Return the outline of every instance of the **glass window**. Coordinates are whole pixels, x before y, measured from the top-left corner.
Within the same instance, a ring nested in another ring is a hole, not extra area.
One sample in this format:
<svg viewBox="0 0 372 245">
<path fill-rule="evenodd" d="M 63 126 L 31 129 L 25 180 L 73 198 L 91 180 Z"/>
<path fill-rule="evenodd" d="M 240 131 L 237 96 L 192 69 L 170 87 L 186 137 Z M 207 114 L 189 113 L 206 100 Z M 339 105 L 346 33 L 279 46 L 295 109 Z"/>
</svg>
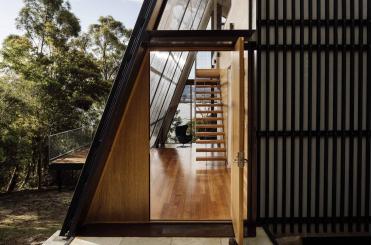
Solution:
<svg viewBox="0 0 372 245">
<path fill-rule="evenodd" d="M 179 142 L 178 141 L 175 134 L 175 130 L 176 126 L 183 125 L 187 125 L 189 126 L 187 134 L 192 134 L 192 121 L 193 117 L 192 116 L 194 112 L 191 100 L 192 91 L 190 90 L 193 86 L 186 85 L 184 89 L 180 103 L 178 105 L 176 113 L 174 116 L 173 120 L 168 132 L 167 137 L 166 143 L 170 144 L 174 144 Z"/>
<path fill-rule="evenodd" d="M 150 54 L 151 64 L 150 71 L 150 125 L 150 144 L 153 145 L 160 130 L 165 116 L 168 110 L 169 105 L 173 97 L 177 85 L 181 77 L 182 72 L 186 66 L 190 66 L 193 64 L 186 64 L 189 52 L 159 52 L 155 51 Z M 163 12 L 161 19 L 159 23 L 158 30 L 178 30 L 205 29 L 207 26 L 200 26 L 201 21 L 205 12 L 208 0 L 169 0 Z"/>
</svg>

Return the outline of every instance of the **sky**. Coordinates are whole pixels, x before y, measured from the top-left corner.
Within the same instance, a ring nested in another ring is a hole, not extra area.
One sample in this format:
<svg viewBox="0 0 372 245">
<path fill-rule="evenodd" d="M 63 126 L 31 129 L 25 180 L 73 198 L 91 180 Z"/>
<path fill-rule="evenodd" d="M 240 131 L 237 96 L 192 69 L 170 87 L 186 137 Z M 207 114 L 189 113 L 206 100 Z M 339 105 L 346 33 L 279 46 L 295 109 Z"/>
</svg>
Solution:
<svg viewBox="0 0 372 245">
<path fill-rule="evenodd" d="M 99 16 L 105 16 L 110 15 L 124 24 L 128 28 L 133 28 L 139 11 L 142 4 L 142 0 L 69 0 L 71 7 L 71 11 L 80 19 L 80 23 L 84 32 L 90 24 L 97 22 Z M 23 0 L 0 0 L 0 44 L 10 34 L 19 34 L 15 26 L 15 19 L 23 5 Z"/>
</svg>

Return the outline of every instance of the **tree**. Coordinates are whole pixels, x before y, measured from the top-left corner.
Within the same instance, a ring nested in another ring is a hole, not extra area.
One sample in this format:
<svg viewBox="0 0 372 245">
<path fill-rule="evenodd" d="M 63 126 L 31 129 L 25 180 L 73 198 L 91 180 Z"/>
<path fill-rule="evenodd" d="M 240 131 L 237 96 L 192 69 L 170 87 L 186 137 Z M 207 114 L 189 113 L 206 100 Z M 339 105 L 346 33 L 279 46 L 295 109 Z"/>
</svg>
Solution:
<svg viewBox="0 0 372 245">
<path fill-rule="evenodd" d="M 17 22 L 17 28 L 24 31 L 24 36 L 11 35 L 4 42 L 0 54 L 0 89 L 2 116 L 0 135 L 0 164 L 10 170 L 12 178 L 8 179 L 8 191 L 12 191 L 16 186 L 28 181 L 30 173 L 36 173 L 37 185 L 41 189 L 43 176 L 47 173 L 48 163 L 47 136 L 52 132 L 62 131 L 82 126 L 82 122 L 86 122 L 86 116 L 96 101 L 104 101 L 111 85 L 101 79 L 100 68 L 95 59 L 91 54 L 85 52 L 75 45 L 75 41 L 78 37 L 80 30 L 79 20 L 71 13 L 69 4 L 63 0 L 24 0 L 25 5 L 20 12 Z"/>
<path fill-rule="evenodd" d="M 121 60 L 132 32 L 132 30 L 126 28 L 121 22 L 116 20 L 111 16 L 103 16 L 98 19 L 98 23 L 90 25 L 87 32 L 81 35 L 73 41 L 75 46 L 77 47 L 83 52 L 90 55 L 94 60 L 99 70 L 100 80 L 107 89 L 111 87 L 120 66 Z M 96 100 L 89 110 L 89 112 L 85 114 L 86 116 L 85 121 L 92 122 L 91 124 L 95 125 L 98 124 L 98 120 L 103 111 L 104 107 L 109 90 L 108 90 L 100 96 L 105 100 Z"/>
<path fill-rule="evenodd" d="M 65 0 L 24 0 L 24 6 L 21 10 L 16 20 L 17 28 L 22 31 L 24 35 L 11 35 L 6 38 L 0 51 L 0 183 L 0 191 L 11 191 L 20 187 L 42 187 L 44 178 L 48 173 L 48 149 L 47 140 L 50 133 L 63 131 L 86 125 L 92 126 L 97 124 L 112 83 L 119 68 L 121 59 L 132 31 L 127 29 L 124 25 L 110 16 L 99 18 L 98 23 L 90 26 L 88 32 L 81 34 L 79 20 L 71 11 L 69 3 Z"/>
<path fill-rule="evenodd" d="M 18 29 L 24 31 L 27 38 L 32 42 L 33 46 L 37 48 L 37 54 L 44 55 L 48 52 L 53 52 L 53 48 L 67 48 L 66 45 L 71 37 L 77 37 L 81 29 L 78 18 L 71 12 L 70 4 L 62 0 L 24 0 L 25 5 L 21 10 L 17 19 L 16 20 Z"/>
<path fill-rule="evenodd" d="M 80 37 L 80 47 L 95 58 L 98 64 L 102 80 L 112 84 L 112 83 L 119 68 L 121 60 L 125 50 L 132 31 L 126 28 L 121 22 L 116 20 L 111 16 L 104 17 L 100 17 L 97 24 L 90 25 L 88 32 Z"/>
<path fill-rule="evenodd" d="M 34 137 L 41 123 L 36 116 L 36 111 L 40 109 L 33 90 L 32 83 L 25 81 L 13 76 L 2 76 L 0 79 L 0 173 L 1 171 L 0 179 L 1 189 L 9 192 L 15 189 L 17 183 L 20 178 L 24 177 L 24 183 L 27 182 L 30 176 L 33 164 L 32 153 L 34 147 L 33 143 Z M 21 176 L 21 172 L 25 172 L 24 176 Z"/>
</svg>

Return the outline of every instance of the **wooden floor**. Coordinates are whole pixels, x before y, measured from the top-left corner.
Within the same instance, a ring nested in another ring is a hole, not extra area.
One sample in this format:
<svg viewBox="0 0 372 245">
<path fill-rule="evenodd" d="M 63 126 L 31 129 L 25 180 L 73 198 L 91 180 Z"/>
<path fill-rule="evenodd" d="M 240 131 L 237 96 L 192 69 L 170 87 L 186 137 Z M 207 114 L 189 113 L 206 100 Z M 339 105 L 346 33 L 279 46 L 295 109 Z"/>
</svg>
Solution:
<svg viewBox="0 0 372 245">
<path fill-rule="evenodd" d="M 151 195 L 151 220 L 231 220 L 230 215 L 230 175 L 229 170 L 223 162 L 208 163 L 195 161 L 195 148 L 163 148 L 161 149 L 151 149 L 150 155 L 151 173 L 151 183 L 150 187 Z"/>
</svg>

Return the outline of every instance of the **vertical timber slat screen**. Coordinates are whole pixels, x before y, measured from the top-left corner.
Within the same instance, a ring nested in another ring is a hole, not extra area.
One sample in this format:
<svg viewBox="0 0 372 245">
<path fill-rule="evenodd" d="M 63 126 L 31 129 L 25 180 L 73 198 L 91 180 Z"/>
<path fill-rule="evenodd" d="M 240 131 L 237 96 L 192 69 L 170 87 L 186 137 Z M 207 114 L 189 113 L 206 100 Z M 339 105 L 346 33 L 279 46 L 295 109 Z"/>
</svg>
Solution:
<svg viewBox="0 0 372 245">
<path fill-rule="evenodd" d="M 340 232 L 370 232 L 370 139 L 371 135 L 370 60 L 370 0 L 265 0 L 257 2 L 257 18 L 256 85 L 257 159 L 257 223 L 268 225 L 274 234 Z"/>
</svg>

